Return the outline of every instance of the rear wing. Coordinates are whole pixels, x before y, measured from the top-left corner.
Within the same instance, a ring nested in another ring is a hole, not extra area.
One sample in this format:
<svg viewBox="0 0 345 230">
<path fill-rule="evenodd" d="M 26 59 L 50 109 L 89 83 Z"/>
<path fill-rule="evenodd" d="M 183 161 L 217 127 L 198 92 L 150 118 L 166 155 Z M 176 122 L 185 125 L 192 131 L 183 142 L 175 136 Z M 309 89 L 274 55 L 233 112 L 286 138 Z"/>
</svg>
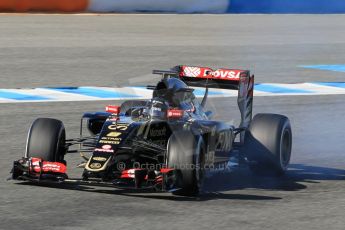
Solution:
<svg viewBox="0 0 345 230">
<path fill-rule="evenodd" d="M 252 119 L 253 90 L 254 82 L 254 75 L 250 75 L 250 70 L 226 69 L 222 68 L 216 70 L 206 67 L 185 66 L 183 65 L 176 67 L 180 79 L 190 86 L 199 87 L 217 88 L 226 89 L 238 90 L 238 103 L 239 109 L 241 113 L 241 121 L 240 128 L 248 128 Z"/>
<path fill-rule="evenodd" d="M 241 115 L 241 121 L 240 128 L 248 128 L 251 122 L 252 118 L 253 93 L 254 79 L 254 75 L 250 75 L 250 70 L 228 69 L 223 68 L 215 70 L 207 67 L 202 67 L 190 66 L 180 65 L 182 66 L 177 66 L 170 71 L 155 71 L 152 73 L 158 74 L 162 74 L 163 77 L 177 77 L 187 84 L 188 86 L 197 87 L 216 88 L 225 89 L 238 90 L 238 105 Z M 241 142 L 244 141 L 244 131 L 241 134 Z M 204 99 L 208 98 L 207 97 L 207 89 Z"/>
<path fill-rule="evenodd" d="M 224 89 L 239 89 L 240 81 L 241 78 L 246 78 L 251 73 L 247 70 L 227 69 L 220 69 L 214 70 L 210 68 L 206 67 L 184 66 L 175 67 L 177 70 L 179 78 L 184 81 L 187 85 L 191 86 L 200 87 L 219 88 Z"/>
</svg>

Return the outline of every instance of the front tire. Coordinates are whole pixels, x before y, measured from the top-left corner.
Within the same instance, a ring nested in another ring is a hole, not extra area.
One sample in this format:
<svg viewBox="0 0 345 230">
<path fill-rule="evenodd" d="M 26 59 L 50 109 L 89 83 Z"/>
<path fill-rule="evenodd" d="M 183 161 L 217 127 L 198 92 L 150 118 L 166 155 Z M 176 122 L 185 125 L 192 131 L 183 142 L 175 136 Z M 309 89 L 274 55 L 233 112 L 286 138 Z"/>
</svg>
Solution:
<svg viewBox="0 0 345 230">
<path fill-rule="evenodd" d="M 205 152 L 205 147 L 204 142 L 202 136 L 194 136 L 191 132 L 187 131 L 179 131 L 173 133 L 170 138 L 168 144 L 168 148 L 167 162 L 168 168 L 172 168 L 176 169 L 180 177 L 177 186 L 182 189 L 172 193 L 176 195 L 191 196 L 195 196 L 200 192 L 202 185 L 204 175 L 204 171 L 203 167 Z"/>
<path fill-rule="evenodd" d="M 245 138 L 245 151 L 249 160 L 256 163 L 250 166 L 252 170 L 259 173 L 266 172 L 272 172 L 276 175 L 281 175 L 285 173 L 291 158 L 292 138 L 292 133 L 289 119 L 285 116 L 277 114 L 257 114 L 253 119 Z"/>
<path fill-rule="evenodd" d="M 37 118 L 33 123 L 29 131 L 28 135 L 26 151 L 25 157 L 33 157 L 40 158 L 45 161 L 48 161 L 65 163 L 64 156 L 66 152 L 65 141 L 66 137 L 64 125 L 61 121 L 55 119 L 45 118 Z"/>
</svg>

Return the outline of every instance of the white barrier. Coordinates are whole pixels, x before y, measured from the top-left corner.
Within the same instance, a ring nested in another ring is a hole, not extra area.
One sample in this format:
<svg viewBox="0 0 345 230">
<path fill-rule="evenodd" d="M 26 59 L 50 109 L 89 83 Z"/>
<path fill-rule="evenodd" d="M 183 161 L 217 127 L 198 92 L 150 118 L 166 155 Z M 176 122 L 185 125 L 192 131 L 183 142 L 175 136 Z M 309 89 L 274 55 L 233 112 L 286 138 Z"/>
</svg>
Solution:
<svg viewBox="0 0 345 230">
<path fill-rule="evenodd" d="M 163 12 L 186 13 L 226 13 L 230 4 L 230 0 L 90 0 L 88 11 L 91 12 L 144 12 Z"/>
</svg>

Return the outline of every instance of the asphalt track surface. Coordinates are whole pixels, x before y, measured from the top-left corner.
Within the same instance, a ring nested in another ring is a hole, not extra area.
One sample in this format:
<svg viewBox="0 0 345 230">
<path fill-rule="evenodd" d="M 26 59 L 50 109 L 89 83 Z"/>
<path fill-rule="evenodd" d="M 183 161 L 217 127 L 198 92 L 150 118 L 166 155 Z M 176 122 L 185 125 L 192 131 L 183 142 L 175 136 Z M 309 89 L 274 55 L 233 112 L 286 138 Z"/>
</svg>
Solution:
<svg viewBox="0 0 345 230">
<path fill-rule="evenodd" d="M 77 136 L 80 115 L 84 112 L 101 110 L 110 102 L 68 102 L 13 104 L 2 104 L 0 112 L 1 137 L 0 142 L 0 176 L 0 229 L 191 229 L 345 229 L 345 104 L 344 95 L 328 96 L 302 96 L 262 97 L 254 99 L 254 113 L 265 112 L 282 113 L 290 118 L 293 130 L 293 155 L 290 169 L 284 178 L 259 177 L 252 174 L 246 169 L 233 173 L 221 173 L 207 179 L 204 193 L 198 198 L 175 197 L 170 194 L 120 190 L 102 187 L 76 186 L 40 186 L 24 183 L 6 182 L 12 161 L 21 157 L 25 147 L 26 133 L 31 122 L 37 117 L 55 117 L 64 121 L 68 137 Z M 204 65 L 214 67 L 234 67 L 250 69 L 255 73 L 257 82 L 287 83 L 321 81 L 345 81 L 344 73 L 298 68 L 299 65 L 334 64 L 345 63 L 345 16 L 339 15 L 179 15 L 107 15 L 103 16 L 43 15 L 0 15 L 0 88 L 40 87 L 45 86 L 121 86 L 154 83 L 156 78 L 149 74 L 154 67 L 166 69 L 178 64 Z M 232 121 L 238 115 L 235 99 L 211 99 L 207 105 L 216 112 L 215 118 Z M 73 166 L 80 162 L 79 157 L 67 156 L 70 175 L 77 176 L 81 170 L 74 170 Z"/>
</svg>

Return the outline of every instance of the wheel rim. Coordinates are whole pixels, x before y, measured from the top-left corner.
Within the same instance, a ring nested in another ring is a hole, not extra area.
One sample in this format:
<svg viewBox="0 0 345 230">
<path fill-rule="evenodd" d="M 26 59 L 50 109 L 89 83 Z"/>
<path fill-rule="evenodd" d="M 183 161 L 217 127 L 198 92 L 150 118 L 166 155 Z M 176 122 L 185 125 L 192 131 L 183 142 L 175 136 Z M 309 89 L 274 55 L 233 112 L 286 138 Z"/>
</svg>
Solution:
<svg viewBox="0 0 345 230">
<path fill-rule="evenodd" d="M 281 147 L 280 154 L 281 152 L 280 159 L 281 166 L 283 169 L 287 169 L 286 168 L 289 163 L 291 155 L 291 144 L 292 146 L 291 139 L 291 133 L 289 129 L 285 129 L 282 136 L 281 141 Z"/>
</svg>

